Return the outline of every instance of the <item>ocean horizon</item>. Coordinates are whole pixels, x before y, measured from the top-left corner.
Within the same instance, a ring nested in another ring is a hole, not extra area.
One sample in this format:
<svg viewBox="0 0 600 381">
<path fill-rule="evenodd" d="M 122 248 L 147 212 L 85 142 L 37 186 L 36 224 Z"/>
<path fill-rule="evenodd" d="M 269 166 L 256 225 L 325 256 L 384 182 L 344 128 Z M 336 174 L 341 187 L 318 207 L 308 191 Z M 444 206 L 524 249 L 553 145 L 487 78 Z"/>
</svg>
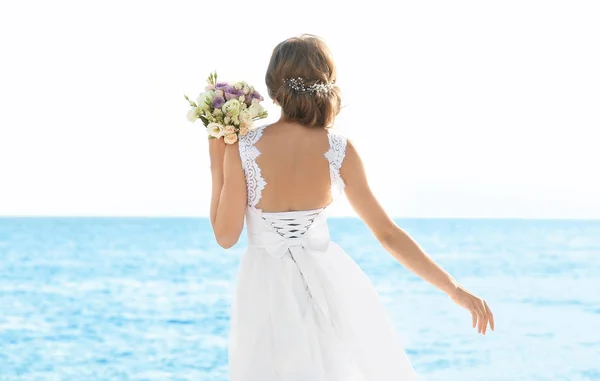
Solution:
<svg viewBox="0 0 600 381">
<path fill-rule="evenodd" d="M 95 380 L 192 380 L 227 381 L 227 351 L 228 313 L 237 270 L 247 242 L 244 232 L 237 245 L 226 251 L 215 243 L 208 217 L 17 216 L 0 218 L 0 381 Z M 330 217 L 331 239 L 341 245 L 371 279 L 388 311 L 412 363 L 424 381 L 600 380 L 600 220 L 580 219 L 486 218 L 407 218 L 395 219 L 432 257 L 474 293 L 486 299 L 495 315 L 497 330 L 481 337 L 471 326 L 471 317 L 445 296 L 398 264 L 378 243 L 360 220 L 352 217 Z"/>
</svg>

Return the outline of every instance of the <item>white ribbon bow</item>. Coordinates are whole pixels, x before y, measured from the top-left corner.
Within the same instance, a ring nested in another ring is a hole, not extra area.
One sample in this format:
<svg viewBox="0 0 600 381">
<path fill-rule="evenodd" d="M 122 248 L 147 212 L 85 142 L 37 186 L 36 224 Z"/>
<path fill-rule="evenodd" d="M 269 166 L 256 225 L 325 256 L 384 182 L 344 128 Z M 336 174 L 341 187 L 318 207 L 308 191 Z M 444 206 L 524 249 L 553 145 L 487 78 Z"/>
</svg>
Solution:
<svg viewBox="0 0 600 381">
<path fill-rule="evenodd" d="M 327 228 L 322 226 L 317 229 L 310 229 L 300 237 L 289 238 L 281 235 L 275 231 L 267 231 L 256 234 L 249 234 L 249 246 L 263 249 L 270 255 L 275 258 L 282 259 L 288 251 L 296 264 L 303 279 L 307 287 L 309 294 L 312 299 L 314 307 L 321 311 L 327 319 L 330 317 L 327 300 L 317 273 L 315 260 L 317 260 L 326 252 L 330 242 L 329 235 Z"/>
</svg>

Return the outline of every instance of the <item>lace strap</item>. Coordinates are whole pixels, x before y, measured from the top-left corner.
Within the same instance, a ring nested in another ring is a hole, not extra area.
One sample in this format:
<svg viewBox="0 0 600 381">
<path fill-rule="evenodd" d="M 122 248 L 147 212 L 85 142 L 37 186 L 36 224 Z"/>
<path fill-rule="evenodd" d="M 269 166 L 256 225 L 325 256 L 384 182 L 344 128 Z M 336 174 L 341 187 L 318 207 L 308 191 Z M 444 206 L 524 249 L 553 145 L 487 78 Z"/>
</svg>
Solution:
<svg viewBox="0 0 600 381">
<path fill-rule="evenodd" d="M 254 207 L 257 205 L 261 197 L 262 191 L 266 185 L 266 183 L 262 176 L 261 170 L 256 161 L 257 157 L 261 154 L 255 145 L 262 135 L 264 126 L 251 130 L 246 136 L 240 136 L 239 143 L 239 150 L 243 168 L 245 173 L 247 189 L 248 205 Z"/>
<path fill-rule="evenodd" d="M 347 139 L 342 135 L 328 131 L 329 144 L 330 148 L 325 154 L 325 156 L 329 163 L 330 173 L 332 188 L 339 193 L 343 192 L 345 185 L 340 173 L 341 167 L 345 156 Z"/>
</svg>

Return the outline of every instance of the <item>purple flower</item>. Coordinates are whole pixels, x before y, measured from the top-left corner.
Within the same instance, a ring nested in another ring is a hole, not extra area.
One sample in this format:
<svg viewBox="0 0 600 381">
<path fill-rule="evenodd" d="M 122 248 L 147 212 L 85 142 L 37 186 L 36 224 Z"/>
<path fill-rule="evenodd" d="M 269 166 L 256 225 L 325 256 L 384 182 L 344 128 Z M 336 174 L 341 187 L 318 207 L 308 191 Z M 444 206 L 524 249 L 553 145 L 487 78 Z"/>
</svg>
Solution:
<svg viewBox="0 0 600 381">
<path fill-rule="evenodd" d="M 229 86 L 227 82 L 217 82 L 215 86 L 216 89 L 218 90 L 222 90 Z"/>
<path fill-rule="evenodd" d="M 253 101 L 251 100 L 258 99 L 259 101 L 263 101 L 264 99 L 260 94 L 258 91 L 253 91 L 253 92 L 249 94 L 248 98 L 250 103 Z"/>
<path fill-rule="evenodd" d="M 212 104 L 215 109 L 221 108 L 225 102 L 225 100 L 223 97 L 219 96 L 215 96 L 213 99 Z"/>
<path fill-rule="evenodd" d="M 243 91 L 241 90 L 236 89 L 234 86 L 228 85 L 227 86 L 225 89 L 225 98 L 228 100 L 235 98 L 239 98 L 242 94 L 243 96 Z"/>
</svg>

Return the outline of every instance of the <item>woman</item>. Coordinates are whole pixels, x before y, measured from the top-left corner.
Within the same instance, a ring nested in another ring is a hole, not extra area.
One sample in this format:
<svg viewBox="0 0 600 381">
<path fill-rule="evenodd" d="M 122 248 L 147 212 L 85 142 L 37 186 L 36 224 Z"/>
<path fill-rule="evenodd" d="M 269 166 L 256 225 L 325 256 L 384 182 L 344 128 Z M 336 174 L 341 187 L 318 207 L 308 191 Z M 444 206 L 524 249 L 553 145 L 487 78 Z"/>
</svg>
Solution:
<svg viewBox="0 0 600 381">
<path fill-rule="evenodd" d="M 266 83 L 270 97 L 281 109 L 281 118 L 273 124 L 260 127 L 241 137 L 238 144 L 225 146 L 222 139 L 209 140 L 213 187 L 210 216 L 216 239 L 222 247 L 229 248 L 238 241 L 246 217 L 249 246 L 240 266 L 237 287 L 232 309 L 229 358 L 230 381 L 352 381 L 412 380 L 416 377 L 385 310 L 368 278 L 339 245 L 330 242 L 325 212 L 335 197 L 343 191 L 354 209 L 386 250 L 403 265 L 447 294 L 455 303 L 471 312 L 473 325 L 484 335 L 488 326 L 494 328 L 493 316 L 485 301 L 467 291 L 425 254 L 413 240 L 390 219 L 371 192 L 360 157 L 351 141 L 330 130 L 341 106 L 340 91 L 335 84 L 336 72 L 333 60 L 325 43 L 315 36 L 305 35 L 283 41 L 274 49 L 266 74 Z"/>
</svg>

